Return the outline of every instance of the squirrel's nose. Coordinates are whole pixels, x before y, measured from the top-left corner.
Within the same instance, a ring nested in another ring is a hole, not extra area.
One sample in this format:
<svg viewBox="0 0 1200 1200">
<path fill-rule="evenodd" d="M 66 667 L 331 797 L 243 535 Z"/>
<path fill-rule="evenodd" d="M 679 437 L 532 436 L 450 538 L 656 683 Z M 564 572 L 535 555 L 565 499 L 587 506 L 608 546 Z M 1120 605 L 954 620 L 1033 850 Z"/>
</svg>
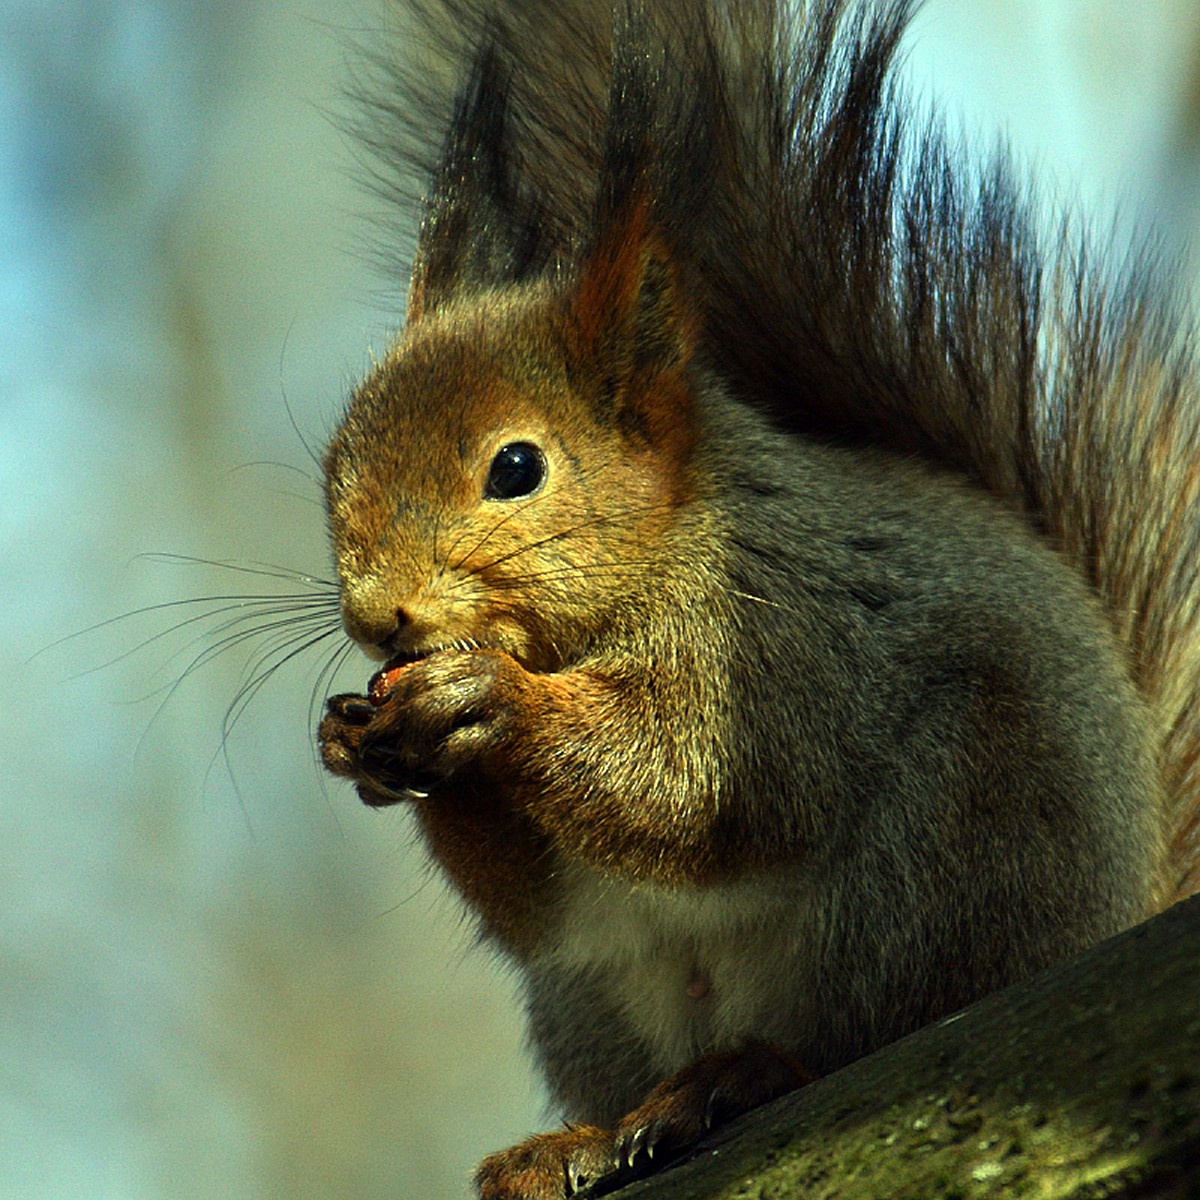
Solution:
<svg viewBox="0 0 1200 1200">
<path fill-rule="evenodd" d="M 379 580 L 368 580 L 343 587 L 341 602 L 341 614 L 343 627 L 351 638 L 368 649 L 376 649 L 387 654 L 397 649 L 399 641 L 415 623 L 416 613 L 412 603 L 397 603 L 390 589 Z"/>
</svg>

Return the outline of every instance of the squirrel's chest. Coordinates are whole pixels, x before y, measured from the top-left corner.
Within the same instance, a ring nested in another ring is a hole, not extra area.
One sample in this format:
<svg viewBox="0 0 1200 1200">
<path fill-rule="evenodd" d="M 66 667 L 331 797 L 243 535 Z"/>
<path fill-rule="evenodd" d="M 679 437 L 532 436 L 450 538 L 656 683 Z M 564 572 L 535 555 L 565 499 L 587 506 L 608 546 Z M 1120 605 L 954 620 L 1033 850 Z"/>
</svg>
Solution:
<svg viewBox="0 0 1200 1200">
<path fill-rule="evenodd" d="M 785 1029 L 793 1033 L 811 995 L 812 946 L 805 903 L 756 882 L 687 891 L 628 885 L 581 871 L 572 881 L 552 956 L 555 969 L 588 977 L 628 1034 L 649 1050 L 661 1071 L 679 1070 L 699 1054 L 733 1045 L 749 1037 L 779 1040 Z"/>
</svg>

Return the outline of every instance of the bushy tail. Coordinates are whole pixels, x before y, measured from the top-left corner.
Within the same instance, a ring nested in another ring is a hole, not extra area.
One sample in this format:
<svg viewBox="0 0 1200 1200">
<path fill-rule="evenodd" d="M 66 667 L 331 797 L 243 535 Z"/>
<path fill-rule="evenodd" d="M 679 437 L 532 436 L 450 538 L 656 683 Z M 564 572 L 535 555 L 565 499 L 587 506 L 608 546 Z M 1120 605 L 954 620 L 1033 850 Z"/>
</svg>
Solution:
<svg viewBox="0 0 1200 1200">
<path fill-rule="evenodd" d="M 913 3 L 888 0 L 869 6 L 845 0 L 651 0 L 611 6 L 591 0 L 408 0 L 382 80 L 369 89 L 375 115 L 366 138 L 384 158 L 384 183 L 410 200 L 413 181 L 461 159 L 463 133 L 452 114 L 466 72 L 487 60 L 487 85 L 504 111 L 508 217 L 536 233 L 527 261 L 571 269 L 615 187 L 644 186 L 703 317 L 708 360 L 734 388 L 784 426 L 812 436 L 889 446 L 949 465 L 1014 504 L 1082 571 L 1105 602 L 1136 681 L 1161 721 L 1171 854 L 1163 897 L 1200 891 L 1200 397 L 1184 326 L 1148 267 L 1111 271 L 1064 225 L 1052 254 L 1034 228 L 1034 207 L 1001 162 L 974 173 L 957 163 L 936 127 L 911 121 L 893 81 L 893 60 Z"/>
</svg>

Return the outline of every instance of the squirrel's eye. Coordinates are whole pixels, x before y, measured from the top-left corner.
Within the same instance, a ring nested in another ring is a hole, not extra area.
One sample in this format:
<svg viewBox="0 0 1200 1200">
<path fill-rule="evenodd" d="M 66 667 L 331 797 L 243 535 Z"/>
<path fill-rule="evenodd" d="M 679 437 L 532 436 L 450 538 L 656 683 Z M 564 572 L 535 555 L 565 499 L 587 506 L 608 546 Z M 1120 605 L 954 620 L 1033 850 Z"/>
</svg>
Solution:
<svg viewBox="0 0 1200 1200">
<path fill-rule="evenodd" d="M 526 442 L 517 442 L 502 447 L 497 453 L 491 463 L 484 491 L 484 498 L 505 500 L 527 496 L 537 491 L 543 483 L 546 472 L 545 460 L 540 450 L 536 445 Z"/>
</svg>

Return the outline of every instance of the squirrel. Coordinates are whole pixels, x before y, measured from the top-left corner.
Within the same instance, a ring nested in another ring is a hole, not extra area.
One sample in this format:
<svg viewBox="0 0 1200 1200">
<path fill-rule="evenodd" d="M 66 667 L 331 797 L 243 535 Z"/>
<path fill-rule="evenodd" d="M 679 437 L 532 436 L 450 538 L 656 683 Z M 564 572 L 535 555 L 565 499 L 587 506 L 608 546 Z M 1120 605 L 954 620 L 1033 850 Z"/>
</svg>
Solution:
<svg viewBox="0 0 1200 1200">
<path fill-rule="evenodd" d="M 481 930 L 522 978 L 532 1047 L 568 1125 L 485 1159 L 475 1181 L 483 1200 L 550 1200 L 683 1152 L 712 1124 L 763 1103 L 1148 917 L 1200 886 L 1200 397 L 1175 301 L 1150 270 L 1110 271 L 1072 233 L 1048 250 L 1009 167 L 963 168 L 934 121 L 910 117 L 893 65 L 913 3 L 767 0 L 410 0 L 408 29 L 437 48 L 439 68 L 388 65 L 370 140 L 395 170 L 429 170 L 404 328 L 352 396 L 326 453 L 327 507 L 345 631 L 382 665 L 363 694 L 332 696 L 318 733 L 324 763 L 373 806 L 404 804 Z"/>
</svg>

